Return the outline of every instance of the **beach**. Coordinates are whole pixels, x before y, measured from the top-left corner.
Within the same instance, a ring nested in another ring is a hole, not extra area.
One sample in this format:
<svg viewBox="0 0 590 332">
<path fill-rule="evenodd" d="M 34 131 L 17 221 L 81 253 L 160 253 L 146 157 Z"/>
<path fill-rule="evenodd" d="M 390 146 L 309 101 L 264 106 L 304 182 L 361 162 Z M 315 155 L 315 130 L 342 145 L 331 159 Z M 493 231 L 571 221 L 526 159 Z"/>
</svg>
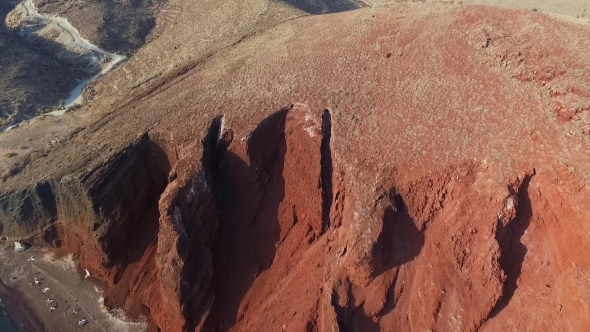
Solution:
<svg viewBox="0 0 590 332">
<path fill-rule="evenodd" d="M 116 331 L 129 332 L 144 331 L 146 325 L 144 320 L 128 320 L 120 310 L 109 310 L 103 306 L 102 297 L 102 288 L 99 283 L 84 276 L 70 254 L 43 248 L 33 248 L 23 252 L 15 252 L 10 243 L 1 243 L 0 248 L 0 278 L 3 283 L 0 287 L 0 297 L 10 320 L 17 327 L 16 331 L 74 331 L 78 330 L 91 331 Z M 5 316 L 0 322 L 9 327 L 8 322 Z M 80 324 L 83 320 L 87 320 L 85 325 Z"/>
<path fill-rule="evenodd" d="M 1 303 L 0 308 L 0 330 L 8 332 L 17 331 L 43 331 L 43 326 L 27 307 L 25 302 L 21 301 L 22 296 L 14 291 L 9 289 L 0 281 L 0 299 Z"/>
<path fill-rule="evenodd" d="M 5 307 L 1 300 L 4 295 L 0 294 L 0 330 L 3 331 L 11 332 L 18 331 L 18 329 L 15 325 L 15 324 L 8 315 Z"/>
</svg>

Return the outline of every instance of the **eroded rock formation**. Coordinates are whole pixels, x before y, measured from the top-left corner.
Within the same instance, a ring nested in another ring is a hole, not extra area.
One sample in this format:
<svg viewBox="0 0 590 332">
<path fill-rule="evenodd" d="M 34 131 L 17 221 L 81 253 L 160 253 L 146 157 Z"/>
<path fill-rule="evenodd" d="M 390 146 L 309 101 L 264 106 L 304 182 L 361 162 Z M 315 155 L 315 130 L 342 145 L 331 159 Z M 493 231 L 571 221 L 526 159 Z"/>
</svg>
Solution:
<svg viewBox="0 0 590 332">
<path fill-rule="evenodd" d="M 567 230 L 560 230 L 560 218 L 584 218 L 566 203 L 567 197 L 544 175 L 530 169 L 505 184 L 485 182 L 488 167 L 473 161 L 409 179 L 396 169 L 384 170 L 377 177 L 368 177 L 346 166 L 338 152 L 331 149 L 331 123 L 329 110 L 310 110 L 306 105 L 296 104 L 270 116 L 249 133 L 233 131 L 231 118 L 221 116 L 214 119 L 206 137 L 193 145 L 187 157 L 179 156 L 166 132 L 146 133 L 96 169 L 89 170 L 82 176 L 43 181 L 28 191 L 3 196 L 3 219 L 13 215 L 14 219 L 3 223 L 3 233 L 14 237 L 27 236 L 75 251 L 82 265 L 108 282 L 107 303 L 123 307 L 135 315 L 148 314 L 154 326 L 163 331 L 293 330 L 322 331 L 420 330 L 424 329 L 474 331 L 482 328 L 494 330 L 506 322 L 500 317 L 523 309 L 510 303 L 522 300 L 517 285 L 531 277 L 530 288 L 538 285 L 536 273 L 555 279 L 539 288 L 544 292 L 524 291 L 548 304 L 545 314 L 584 326 L 584 292 L 570 292 L 584 280 L 584 272 L 567 261 L 574 247 L 555 246 L 551 238 L 527 238 L 527 244 L 547 247 L 543 255 L 523 260 L 528 251 L 523 239 L 532 223 L 534 232 L 548 232 L 567 237 Z M 551 294 L 557 282 L 561 293 Z"/>
</svg>

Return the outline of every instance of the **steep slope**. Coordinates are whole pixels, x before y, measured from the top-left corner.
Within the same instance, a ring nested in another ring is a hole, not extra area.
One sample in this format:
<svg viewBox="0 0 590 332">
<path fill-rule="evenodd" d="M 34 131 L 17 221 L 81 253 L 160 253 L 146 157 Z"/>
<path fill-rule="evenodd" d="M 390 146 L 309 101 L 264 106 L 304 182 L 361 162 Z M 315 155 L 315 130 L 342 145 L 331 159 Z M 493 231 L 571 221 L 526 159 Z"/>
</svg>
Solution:
<svg viewBox="0 0 590 332">
<path fill-rule="evenodd" d="M 88 68 L 88 63 L 78 58 L 76 53 L 41 38 L 24 39 L 17 32 L 5 26 L 5 19 L 8 13 L 14 9 L 17 3 L 16 1 L 1 1 L 0 6 L 0 68 L 1 75 L 0 80 L 0 127 L 36 115 L 39 109 L 49 108 L 58 104 L 59 100 L 67 97 L 72 88 L 76 86 L 78 79 L 85 77 L 94 68 Z"/>
<path fill-rule="evenodd" d="M 84 96 L 101 106 L 126 103 L 130 96 L 135 96 L 155 87 L 205 60 L 212 55 L 230 48 L 251 36 L 271 28 L 284 21 L 305 15 L 306 13 L 282 1 L 262 0 L 197 1 L 172 0 L 167 2 L 158 15 L 151 37 L 154 42 L 147 43 L 127 62 L 122 65 L 120 69 L 88 88 Z"/>
<path fill-rule="evenodd" d="M 113 53 L 124 53 L 129 54 L 134 52 L 144 44 L 155 26 L 158 13 L 166 1 L 161 0 L 145 1 L 113 1 L 105 0 L 82 3 L 77 1 L 61 0 L 40 0 L 34 2 L 41 12 L 53 14 L 67 18 L 72 25 L 78 28 L 82 36 L 100 47 Z"/>
<path fill-rule="evenodd" d="M 11 122 L 17 122 L 36 115 L 39 109 L 48 109 L 57 104 L 60 99 L 66 99 L 71 91 L 77 84 L 77 80 L 88 75 L 84 67 L 74 60 L 69 61 L 67 56 L 72 56 L 72 53 L 59 47 L 47 47 L 48 45 L 41 46 L 37 43 L 32 43 L 21 40 L 13 31 L 0 27 L 0 46 L 2 50 L 0 56 L 0 67 L 2 74 L 0 81 L 0 128 Z"/>
<path fill-rule="evenodd" d="M 76 251 L 82 265 L 108 281 L 107 300 L 136 314 L 147 313 L 161 331 L 200 330 L 381 331 L 583 330 L 590 326 L 588 240 L 590 160 L 589 149 L 590 69 L 588 27 L 557 21 L 539 13 L 476 6 L 403 4 L 290 20 L 187 67 L 112 112 L 6 182 L 0 190 L 0 220 L 5 236 L 47 241 Z"/>
</svg>

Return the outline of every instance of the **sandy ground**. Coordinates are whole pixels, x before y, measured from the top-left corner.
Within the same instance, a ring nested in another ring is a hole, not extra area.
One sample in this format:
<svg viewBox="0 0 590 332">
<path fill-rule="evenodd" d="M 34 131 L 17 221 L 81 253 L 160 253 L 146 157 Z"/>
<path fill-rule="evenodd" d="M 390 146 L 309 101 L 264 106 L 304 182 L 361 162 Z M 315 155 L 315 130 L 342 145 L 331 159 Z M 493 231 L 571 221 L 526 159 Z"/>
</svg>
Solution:
<svg viewBox="0 0 590 332">
<path fill-rule="evenodd" d="M 32 331 L 39 331 L 43 330 L 43 324 L 34 316 L 25 303 L 21 300 L 22 296 L 18 293 L 9 289 L 2 283 L 0 283 L 0 299 L 2 303 L 2 306 L 0 315 L 6 315 L 7 309 L 10 313 L 6 320 L 2 323 L 0 323 L 0 331 L 13 331 L 17 330 Z"/>
<path fill-rule="evenodd" d="M 20 308 L 10 307 L 7 303 L 7 309 L 9 313 L 28 309 L 42 322 L 46 331 L 111 331 L 132 332 L 145 330 L 145 323 L 141 321 L 133 322 L 127 319 L 116 310 L 106 311 L 101 308 L 102 292 L 98 282 L 84 278 L 70 255 L 44 249 L 32 249 L 18 253 L 13 250 L 9 243 L 0 243 L 0 278 L 7 287 L 21 295 Z M 85 317 L 90 323 L 82 327 L 77 323 Z M 44 303 L 49 299 L 54 300 L 49 306 Z M 40 281 L 40 285 L 34 285 L 35 277 Z M 52 305 L 58 307 L 53 311 L 49 310 Z M 77 308 L 81 308 L 79 313 L 72 313 Z M 45 293 L 41 292 L 45 287 L 50 289 Z M 28 260 L 32 256 L 36 260 Z"/>
<path fill-rule="evenodd" d="M 49 153 L 54 146 L 61 144 L 67 140 L 80 128 L 82 128 L 88 119 L 83 110 L 74 114 L 68 114 L 64 116 L 57 116 L 47 115 L 34 118 L 36 119 L 21 122 L 18 127 L 6 133 L 0 133 L 0 183 L 2 183 L 2 177 L 6 175 L 13 167 L 18 167 L 29 164 L 39 157 Z"/>
<path fill-rule="evenodd" d="M 423 2 L 477 4 L 508 8 L 526 9 L 548 14 L 554 17 L 578 23 L 586 24 L 590 24 L 590 0 L 459 0 L 455 1 L 449 0 L 365 0 L 364 2 L 372 6 L 388 3 L 397 2 Z"/>
</svg>

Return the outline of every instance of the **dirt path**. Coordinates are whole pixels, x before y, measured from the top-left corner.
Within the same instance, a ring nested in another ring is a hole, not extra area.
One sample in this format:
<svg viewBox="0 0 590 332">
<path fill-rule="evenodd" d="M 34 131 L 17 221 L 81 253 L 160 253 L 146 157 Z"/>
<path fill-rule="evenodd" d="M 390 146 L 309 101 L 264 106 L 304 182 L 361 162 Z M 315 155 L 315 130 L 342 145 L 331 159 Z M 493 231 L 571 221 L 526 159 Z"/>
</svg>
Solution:
<svg viewBox="0 0 590 332">
<path fill-rule="evenodd" d="M 84 87 L 94 80 L 110 71 L 118 64 L 127 58 L 125 56 L 105 51 L 82 37 L 76 28 L 69 23 L 67 19 L 54 15 L 43 14 L 38 12 L 32 0 L 26 0 L 22 3 L 27 19 L 38 19 L 45 25 L 53 23 L 70 35 L 72 42 L 63 46 L 70 47 L 75 46 L 86 52 L 94 54 L 98 59 L 109 59 L 100 72 L 88 79 L 83 81 L 71 92 L 69 97 L 65 101 L 65 107 L 82 104 L 82 91 Z M 59 112 L 54 112 L 55 115 L 59 115 L 64 114 Z"/>
</svg>

